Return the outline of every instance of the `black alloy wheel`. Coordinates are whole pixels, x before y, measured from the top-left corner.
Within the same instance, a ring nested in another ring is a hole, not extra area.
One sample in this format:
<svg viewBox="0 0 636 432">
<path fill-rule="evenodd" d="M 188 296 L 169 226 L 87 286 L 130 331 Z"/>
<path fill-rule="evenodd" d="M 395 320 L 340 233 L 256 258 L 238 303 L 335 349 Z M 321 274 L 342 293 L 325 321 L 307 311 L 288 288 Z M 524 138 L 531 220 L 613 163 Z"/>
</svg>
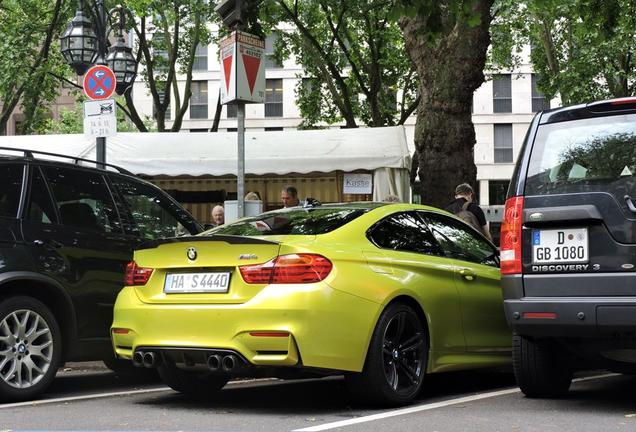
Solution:
<svg viewBox="0 0 636 432">
<path fill-rule="evenodd" d="M 363 371 L 358 374 L 348 374 L 347 379 L 348 386 L 356 398 L 368 402 L 395 406 L 410 403 L 418 394 L 422 386 L 427 364 L 428 348 L 427 338 L 425 329 L 419 317 L 411 307 L 405 304 L 396 303 L 391 305 L 383 312 L 374 331 Z"/>
</svg>

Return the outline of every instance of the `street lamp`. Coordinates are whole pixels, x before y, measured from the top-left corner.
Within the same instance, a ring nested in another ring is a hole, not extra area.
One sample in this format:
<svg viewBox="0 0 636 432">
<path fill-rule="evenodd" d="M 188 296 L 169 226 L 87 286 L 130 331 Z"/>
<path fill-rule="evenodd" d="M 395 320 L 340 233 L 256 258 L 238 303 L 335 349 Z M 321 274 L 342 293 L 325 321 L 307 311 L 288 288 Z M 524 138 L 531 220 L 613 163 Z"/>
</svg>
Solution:
<svg viewBox="0 0 636 432">
<path fill-rule="evenodd" d="M 123 37 L 126 10 L 121 5 L 111 9 L 107 14 L 104 4 L 104 0 L 96 0 L 95 7 L 96 22 L 92 23 L 90 19 L 84 15 L 84 1 L 80 0 L 78 9 L 75 16 L 69 24 L 60 39 L 61 52 L 67 63 L 79 75 L 84 75 L 93 64 L 106 65 L 114 72 L 117 81 L 115 90 L 118 95 L 122 95 L 131 88 L 137 74 L 137 63 L 131 48 L 127 46 Z M 110 18 L 115 12 L 119 12 L 119 21 L 117 27 L 117 41 L 109 47 L 108 35 L 113 28 L 109 23 Z M 105 163 L 106 157 L 106 139 L 101 137 L 97 139 L 97 162 Z"/>
</svg>

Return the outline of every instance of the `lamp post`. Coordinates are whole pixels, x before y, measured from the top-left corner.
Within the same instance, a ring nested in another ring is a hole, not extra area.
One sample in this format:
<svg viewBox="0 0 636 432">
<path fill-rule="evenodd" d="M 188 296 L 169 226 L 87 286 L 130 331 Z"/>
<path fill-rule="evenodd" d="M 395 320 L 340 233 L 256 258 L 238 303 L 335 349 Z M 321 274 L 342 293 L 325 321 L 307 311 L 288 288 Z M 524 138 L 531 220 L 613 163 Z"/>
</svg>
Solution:
<svg viewBox="0 0 636 432">
<path fill-rule="evenodd" d="M 107 12 L 103 0 L 98 0 L 94 3 L 96 20 L 94 24 L 84 13 L 84 1 L 80 0 L 78 9 L 75 16 L 68 25 L 64 33 L 60 38 L 61 52 L 67 63 L 79 75 L 84 75 L 89 68 L 95 64 L 108 66 L 114 73 L 117 80 L 116 87 L 116 94 L 121 95 L 131 87 L 136 76 L 137 64 L 130 47 L 126 45 L 123 35 L 126 10 L 120 5 Z M 97 137 L 96 142 L 96 150 L 97 162 L 102 164 L 106 162 L 106 137 Z M 115 43 L 109 47 L 108 37 L 113 28 L 110 24 L 110 17 L 119 12 L 119 17 Z"/>
</svg>

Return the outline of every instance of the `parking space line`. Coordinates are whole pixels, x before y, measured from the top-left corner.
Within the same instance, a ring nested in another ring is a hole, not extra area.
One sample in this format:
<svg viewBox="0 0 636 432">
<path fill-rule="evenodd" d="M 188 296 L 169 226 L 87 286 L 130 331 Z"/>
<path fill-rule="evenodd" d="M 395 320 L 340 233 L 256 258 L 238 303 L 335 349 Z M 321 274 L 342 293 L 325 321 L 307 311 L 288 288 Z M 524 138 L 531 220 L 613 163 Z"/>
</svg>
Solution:
<svg viewBox="0 0 636 432">
<path fill-rule="evenodd" d="M 304 428 L 292 430 L 292 432 L 318 432 L 356 424 L 378 420 L 430 410 L 490 398 L 517 393 L 521 392 L 518 387 L 512 388 L 464 397 L 438 402 L 389 411 L 372 415 L 345 420 Z M 573 382 L 578 382 L 605 378 L 620 375 L 611 373 L 574 379 Z"/>
<path fill-rule="evenodd" d="M 26 407 L 57 403 L 106 398 L 111 397 L 144 394 L 171 391 L 173 390 L 169 387 L 166 386 L 157 388 L 136 390 L 129 390 L 105 393 L 100 393 L 66 397 L 39 400 L 4 404 L 0 404 L 0 409 L 14 408 L 19 407 Z M 248 387 L 258 384 L 266 383 L 276 379 L 266 378 L 260 379 L 242 381 L 236 381 L 228 383 L 224 388 L 230 388 L 240 386 L 244 386 Z"/>
</svg>

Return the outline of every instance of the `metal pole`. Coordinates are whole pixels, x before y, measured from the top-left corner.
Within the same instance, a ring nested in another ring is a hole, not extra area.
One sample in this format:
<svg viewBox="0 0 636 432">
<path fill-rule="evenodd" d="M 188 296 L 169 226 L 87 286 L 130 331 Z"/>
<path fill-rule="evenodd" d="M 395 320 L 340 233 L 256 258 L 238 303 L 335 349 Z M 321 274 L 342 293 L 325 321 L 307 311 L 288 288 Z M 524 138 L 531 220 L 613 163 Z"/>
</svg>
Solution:
<svg viewBox="0 0 636 432">
<path fill-rule="evenodd" d="M 245 186 L 245 138 L 245 102 L 237 102 L 237 126 L 238 148 L 238 163 L 237 186 L 237 215 L 239 219 L 245 216 L 244 206 Z"/>
<path fill-rule="evenodd" d="M 105 65 L 106 53 L 107 48 L 106 33 L 107 18 L 104 4 L 104 0 L 98 0 L 97 5 L 97 16 L 98 22 L 97 27 L 98 35 L 97 33 L 98 41 L 98 56 L 96 64 Z M 98 167 L 105 169 L 106 157 L 106 137 L 96 137 L 96 159 L 98 163 Z"/>
<path fill-rule="evenodd" d="M 106 158 L 106 137 L 97 137 L 96 140 L 96 159 L 98 163 L 98 167 L 103 168 L 105 168 Z"/>
</svg>

